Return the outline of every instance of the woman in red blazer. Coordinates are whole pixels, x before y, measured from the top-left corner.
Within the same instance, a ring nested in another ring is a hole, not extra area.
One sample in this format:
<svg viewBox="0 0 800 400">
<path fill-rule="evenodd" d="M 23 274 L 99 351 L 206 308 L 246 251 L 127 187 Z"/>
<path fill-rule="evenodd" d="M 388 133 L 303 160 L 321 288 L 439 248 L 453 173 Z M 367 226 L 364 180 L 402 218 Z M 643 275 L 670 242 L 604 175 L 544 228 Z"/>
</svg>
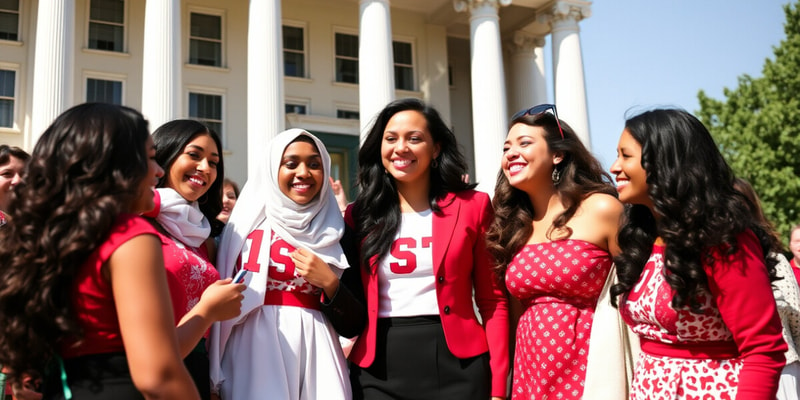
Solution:
<svg viewBox="0 0 800 400">
<path fill-rule="evenodd" d="M 359 152 L 359 194 L 344 216 L 350 230 L 342 244 L 351 241 L 351 265 L 361 265 L 342 278 L 345 285 L 362 287 L 351 291 L 365 296 L 367 322 L 350 355 L 354 399 L 398 398 L 420 398 L 496 399 L 506 397 L 509 350 L 508 302 L 505 290 L 494 275 L 483 235 L 493 216 L 488 194 L 471 190 L 474 186 L 463 181 L 467 168 L 452 133 L 435 110 L 416 99 L 402 99 L 391 103 L 381 111 Z"/>
</svg>

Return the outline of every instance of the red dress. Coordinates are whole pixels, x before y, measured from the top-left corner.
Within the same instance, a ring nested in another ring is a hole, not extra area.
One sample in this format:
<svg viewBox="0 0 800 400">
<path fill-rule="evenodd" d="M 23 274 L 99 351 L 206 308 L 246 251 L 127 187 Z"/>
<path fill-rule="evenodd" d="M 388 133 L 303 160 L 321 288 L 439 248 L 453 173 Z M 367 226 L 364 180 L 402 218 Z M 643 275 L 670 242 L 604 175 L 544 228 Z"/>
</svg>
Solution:
<svg viewBox="0 0 800 400">
<path fill-rule="evenodd" d="M 592 243 L 580 240 L 566 239 L 543 243 L 526 245 L 516 255 L 507 269 L 505 279 L 510 294 L 518 299 L 525 309 L 517 325 L 512 394 L 512 399 L 581 399 L 583 392 L 591 327 L 596 303 L 612 265 L 612 258 L 608 252 Z"/>
<path fill-rule="evenodd" d="M 704 266 L 709 288 L 698 300 L 701 305 L 701 314 L 690 312 L 686 307 L 675 309 L 671 306 L 673 292 L 664 278 L 664 246 L 656 243 L 637 284 L 619 306 L 623 319 L 641 339 L 642 351 L 636 364 L 631 390 L 631 400 L 733 399 L 774 399 L 787 347 L 782 337 L 781 326 L 760 246 L 754 234 L 748 231 L 737 237 L 739 252 L 725 258 L 715 251 L 715 262 Z"/>
</svg>

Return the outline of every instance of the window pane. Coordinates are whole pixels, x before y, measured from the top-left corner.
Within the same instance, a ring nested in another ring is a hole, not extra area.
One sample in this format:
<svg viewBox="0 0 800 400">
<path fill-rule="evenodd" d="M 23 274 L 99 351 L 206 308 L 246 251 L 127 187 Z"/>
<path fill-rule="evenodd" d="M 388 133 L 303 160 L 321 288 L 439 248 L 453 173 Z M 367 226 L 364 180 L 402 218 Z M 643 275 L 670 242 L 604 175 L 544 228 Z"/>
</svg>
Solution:
<svg viewBox="0 0 800 400">
<path fill-rule="evenodd" d="M 285 76 L 305 77 L 304 64 L 304 54 L 300 53 L 284 52 L 284 72 Z"/>
<path fill-rule="evenodd" d="M 395 79 L 396 89 L 409 90 L 414 90 L 413 79 L 413 69 L 408 67 L 395 66 L 394 71 L 395 75 Z"/>
<path fill-rule="evenodd" d="M 220 122 L 204 120 L 202 122 L 205 124 L 212 130 L 221 138 L 223 138 L 222 125 L 222 123 Z"/>
<path fill-rule="evenodd" d="M 8 13 L 4 12 L 0 12 L 0 39 L 5 40 L 11 40 L 16 41 L 18 38 L 18 32 L 19 18 L 18 14 Z"/>
<path fill-rule="evenodd" d="M 124 17 L 124 0 L 91 0 L 90 19 L 95 20 L 117 23 L 122 24 Z"/>
<path fill-rule="evenodd" d="M 305 115 L 307 113 L 305 105 L 291 104 L 286 104 L 285 107 L 285 113 L 290 114 L 301 114 Z"/>
<path fill-rule="evenodd" d="M 191 13 L 191 29 L 190 36 L 200 37 L 221 40 L 221 17 L 219 16 Z"/>
<path fill-rule="evenodd" d="M 358 111 L 344 110 L 337 110 L 337 118 L 342 119 L 359 119 L 359 115 L 360 115 Z"/>
<path fill-rule="evenodd" d="M 358 56 L 358 37 L 354 35 L 349 35 L 345 34 L 337 33 L 335 38 L 336 46 L 336 55 L 357 58 Z"/>
<path fill-rule="evenodd" d="M 123 26 L 118 26 L 92 22 L 89 25 L 89 48 L 101 50 L 116 51 L 122 51 L 123 31 Z"/>
<path fill-rule="evenodd" d="M 122 82 L 118 81 L 95 79 L 87 79 L 87 94 L 86 96 L 87 102 L 100 102 L 121 105 L 122 103 Z"/>
<path fill-rule="evenodd" d="M 190 63 L 195 64 L 213 66 L 221 66 L 221 43 L 205 41 L 196 39 L 192 39 L 190 42 Z"/>
<path fill-rule="evenodd" d="M 413 62 L 412 58 L 411 43 L 393 42 L 393 50 L 394 62 L 404 64 L 411 65 Z"/>
<path fill-rule="evenodd" d="M 208 95 L 206 94 L 190 93 L 190 117 L 202 119 L 212 119 L 221 120 L 221 101 L 222 97 L 217 95 Z"/>
<path fill-rule="evenodd" d="M 10 10 L 19 11 L 19 0 L 0 0 L 0 9 L 6 10 Z"/>
<path fill-rule="evenodd" d="M 303 28 L 295 27 L 283 26 L 283 43 L 284 49 L 288 49 L 302 51 L 304 50 L 303 32 Z"/>
<path fill-rule="evenodd" d="M 0 70 L 0 97 L 14 97 L 15 81 L 15 71 L 4 70 Z"/>
<path fill-rule="evenodd" d="M 11 128 L 13 127 L 13 112 L 14 104 L 13 100 L 0 99 L 0 127 Z"/>
<path fill-rule="evenodd" d="M 354 60 L 336 59 L 336 69 L 337 73 L 336 80 L 337 82 L 358 83 L 358 62 Z"/>
</svg>

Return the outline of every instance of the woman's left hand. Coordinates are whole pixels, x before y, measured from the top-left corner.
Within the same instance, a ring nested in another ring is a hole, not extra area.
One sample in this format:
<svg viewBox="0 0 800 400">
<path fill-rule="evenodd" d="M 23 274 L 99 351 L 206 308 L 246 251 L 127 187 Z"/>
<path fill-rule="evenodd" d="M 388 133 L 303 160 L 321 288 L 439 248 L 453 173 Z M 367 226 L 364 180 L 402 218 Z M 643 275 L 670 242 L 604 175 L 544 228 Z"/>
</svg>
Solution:
<svg viewBox="0 0 800 400">
<path fill-rule="evenodd" d="M 291 256 L 298 274 L 311 284 L 324 290 L 326 295 L 330 298 L 334 296 L 338 288 L 339 280 L 332 270 L 330 266 L 312 252 L 306 249 L 300 248 L 292 252 Z"/>
</svg>

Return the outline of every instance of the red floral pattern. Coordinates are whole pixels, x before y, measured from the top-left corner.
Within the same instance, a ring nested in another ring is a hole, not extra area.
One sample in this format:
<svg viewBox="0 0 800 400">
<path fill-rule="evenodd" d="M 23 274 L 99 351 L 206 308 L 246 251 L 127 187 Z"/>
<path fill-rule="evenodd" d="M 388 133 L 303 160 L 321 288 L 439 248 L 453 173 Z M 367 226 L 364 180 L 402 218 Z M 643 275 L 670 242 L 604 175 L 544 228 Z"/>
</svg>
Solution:
<svg viewBox="0 0 800 400">
<path fill-rule="evenodd" d="M 525 309 L 517 326 L 512 399 L 580 399 L 583 393 L 590 334 L 595 305 L 612 264 L 611 258 L 607 251 L 591 243 L 579 240 L 558 240 L 553 242 L 525 245 L 510 264 L 506 273 L 506 284 L 511 295 L 519 299 Z"/>
</svg>

